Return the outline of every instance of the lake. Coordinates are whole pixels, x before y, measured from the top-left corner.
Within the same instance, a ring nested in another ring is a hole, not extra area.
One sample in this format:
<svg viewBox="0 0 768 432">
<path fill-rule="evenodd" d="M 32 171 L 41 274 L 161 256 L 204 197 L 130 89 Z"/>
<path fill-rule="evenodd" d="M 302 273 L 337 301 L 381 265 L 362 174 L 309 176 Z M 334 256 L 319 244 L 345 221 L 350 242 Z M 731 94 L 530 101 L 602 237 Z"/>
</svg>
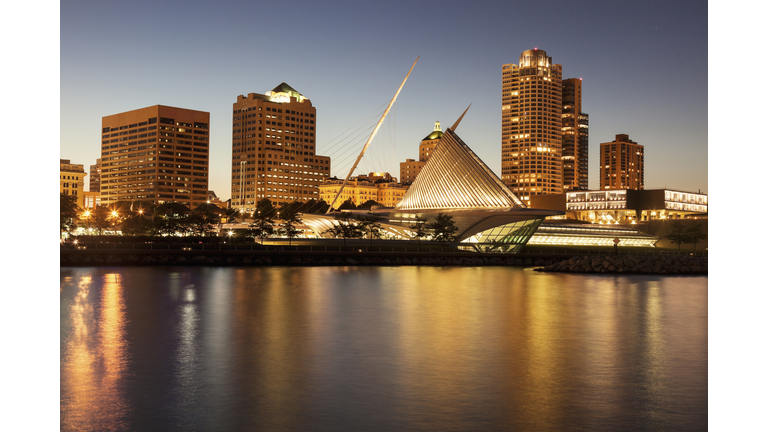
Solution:
<svg viewBox="0 0 768 432">
<path fill-rule="evenodd" d="M 60 268 L 60 430 L 266 431 L 403 431 L 450 430 L 601 431 L 707 430 L 708 405 L 708 277 L 632 276 L 539 273 L 523 267 L 202 267 Z"/>
</svg>

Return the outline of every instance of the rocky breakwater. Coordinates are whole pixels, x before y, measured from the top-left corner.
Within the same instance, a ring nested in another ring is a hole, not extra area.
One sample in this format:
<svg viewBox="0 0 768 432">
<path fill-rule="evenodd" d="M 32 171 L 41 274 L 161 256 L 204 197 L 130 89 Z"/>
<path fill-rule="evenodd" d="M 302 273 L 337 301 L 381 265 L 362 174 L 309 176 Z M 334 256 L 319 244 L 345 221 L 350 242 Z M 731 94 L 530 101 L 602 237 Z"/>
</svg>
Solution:
<svg viewBox="0 0 768 432">
<path fill-rule="evenodd" d="M 561 262 L 548 265 L 534 270 L 544 272 L 600 273 L 605 273 L 679 275 L 706 275 L 708 271 L 707 265 L 708 257 L 681 255 L 636 255 L 618 256 L 614 255 L 598 256 L 592 256 L 577 256 Z"/>
</svg>

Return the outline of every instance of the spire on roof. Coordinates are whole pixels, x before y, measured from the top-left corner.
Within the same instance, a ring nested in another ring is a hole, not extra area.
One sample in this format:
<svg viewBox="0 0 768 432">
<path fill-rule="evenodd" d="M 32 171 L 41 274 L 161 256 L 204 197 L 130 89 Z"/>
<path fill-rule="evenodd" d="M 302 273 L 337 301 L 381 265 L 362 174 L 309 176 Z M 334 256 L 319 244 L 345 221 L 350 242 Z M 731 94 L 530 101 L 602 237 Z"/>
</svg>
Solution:
<svg viewBox="0 0 768 432">
<path fill-rule="evenodd" d="M 454 131 L 454 133 L 456 129 L 462 120 L 464 116 L 468 110 L 471 106 L 472 103 L 470 103 L 470 104 L 467 108 L 457 120 L 454 124 L 450 129 Z"/>
</svg>

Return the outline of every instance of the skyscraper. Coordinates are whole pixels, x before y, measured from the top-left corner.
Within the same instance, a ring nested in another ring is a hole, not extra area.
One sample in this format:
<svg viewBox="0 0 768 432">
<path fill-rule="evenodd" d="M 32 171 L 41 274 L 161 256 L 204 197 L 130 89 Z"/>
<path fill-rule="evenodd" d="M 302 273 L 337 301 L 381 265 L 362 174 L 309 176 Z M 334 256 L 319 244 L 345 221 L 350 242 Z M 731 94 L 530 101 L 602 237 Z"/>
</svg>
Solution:
<svg viewBox="0 0 768 432">
<path fill-rule="evenodd" d="M 305 202 L 311 199 L 320 200 L 318 185 L 330 174 L 330 157 L 316 155 L 316 109 L 312 106 L 311 101 L 283 82 L 272 90 L 262 94 L 249 93 L 247 97 L 240 94 L 233 106 L 232 162 L 232 206 L 244 212 L 253 212 L 261 199 L 268 198 L 274 206 L 295 201 Z"/>
<path fill-rule="evenodd" d="M 192 209 L 206 201 L 209 176 L 209 112 L 159 105 L 102 117 L 101 173 L 100 192 L 102 206 L 121 201 L 147 200 L 157 204 L 167 202 L 178 202 Z"/>
<path fill-rule="evenodd" d="M 631 189 L 640 190 L 644 189 L 644 149 L 642 145 L 630 140 L 627 134 L 618 134 L 613 142 L 601 143 L 600 148 L 600 190 L 612 190 Z"/>
<path fill-rule="evenodd" d="M 562 66 L 554 63 L 544 50 L 532 49 L 523 52 L 520 56 L 519 65 L 507 64 L 502 66 L 502 143 L 501 180 L 527 204 L 531 195 L 563 193 L 562 155 Z"/>
<path fill-rule="evenodd" d="M 589 115 L 582 112 L 582 79 L 572 78 L 563 80 L 562 99 L 562 136 L 563 184 L 565 192 L 573 190 L 588 190 L 588 157 Z"/>
</svg>

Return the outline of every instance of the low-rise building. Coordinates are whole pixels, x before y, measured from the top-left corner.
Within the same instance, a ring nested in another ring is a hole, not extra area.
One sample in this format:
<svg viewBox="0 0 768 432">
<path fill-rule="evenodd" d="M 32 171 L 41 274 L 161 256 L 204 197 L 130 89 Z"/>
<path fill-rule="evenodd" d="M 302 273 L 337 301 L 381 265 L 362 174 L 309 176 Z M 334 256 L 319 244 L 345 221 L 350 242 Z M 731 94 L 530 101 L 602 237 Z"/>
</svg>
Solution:
<svg viewBox="0 0 768 432">
<path fill-rule="evenodd" d="M 392 177 L 389 173 L 376 173 L 372 172 L 367 175 L 361 175 L 349 180 L 334 205 L 336 208 L 349 199 L 357 206 L 371 200 L 375 201 L 385 207 L 394 207 L 402 198 L 408 190 L 408 186 L 398 183 L 396 178 Z M 327 203 L 331 204 L 345 181 L 342 179 L 333 178 L 326 181 L 319 186 L 321 199 Z"/>
<path fill-rule="evenodd" d="M 92 209 L 101 204 L 100 197 L 100 193 L 97 191 L 85 191 L 84 194 L 84 209 Z"/>
<path fill-rule="evenodd" d="M 557 210 L 566 212 L 565 218 L 598 223 L 635 222 L 662 219 L 698 218 L 706 217 L 708 212 L 708 198 L 706 194 L 664 189 L 642 190 L 625 189 L 621 190 L 606 190 L 576 191 L 559 194 L 531 197 L 531 206 L 537 208 Z"/>
<path fill-rule="evenodd" d="M 60 194 L 72 195 L 77 197 L 77 205 L 82 208 L 85 207 L 84 183 L 84 179 L 87 174 L 84 170 L 84 165 L 80 164 L 72 164 L 70 160 L 64 159 L 60 159 Z"/>
<path fill-rule="evenodd" d="M 411 184 L 419 173 L 421 171 L 443 135 L 439 121 L 436 121 L 433 131 L 422 140 L 419 146 L 419 160 L 409 159 L 400 163 L 400 181 L 404 184 Z"/>
</svg>

